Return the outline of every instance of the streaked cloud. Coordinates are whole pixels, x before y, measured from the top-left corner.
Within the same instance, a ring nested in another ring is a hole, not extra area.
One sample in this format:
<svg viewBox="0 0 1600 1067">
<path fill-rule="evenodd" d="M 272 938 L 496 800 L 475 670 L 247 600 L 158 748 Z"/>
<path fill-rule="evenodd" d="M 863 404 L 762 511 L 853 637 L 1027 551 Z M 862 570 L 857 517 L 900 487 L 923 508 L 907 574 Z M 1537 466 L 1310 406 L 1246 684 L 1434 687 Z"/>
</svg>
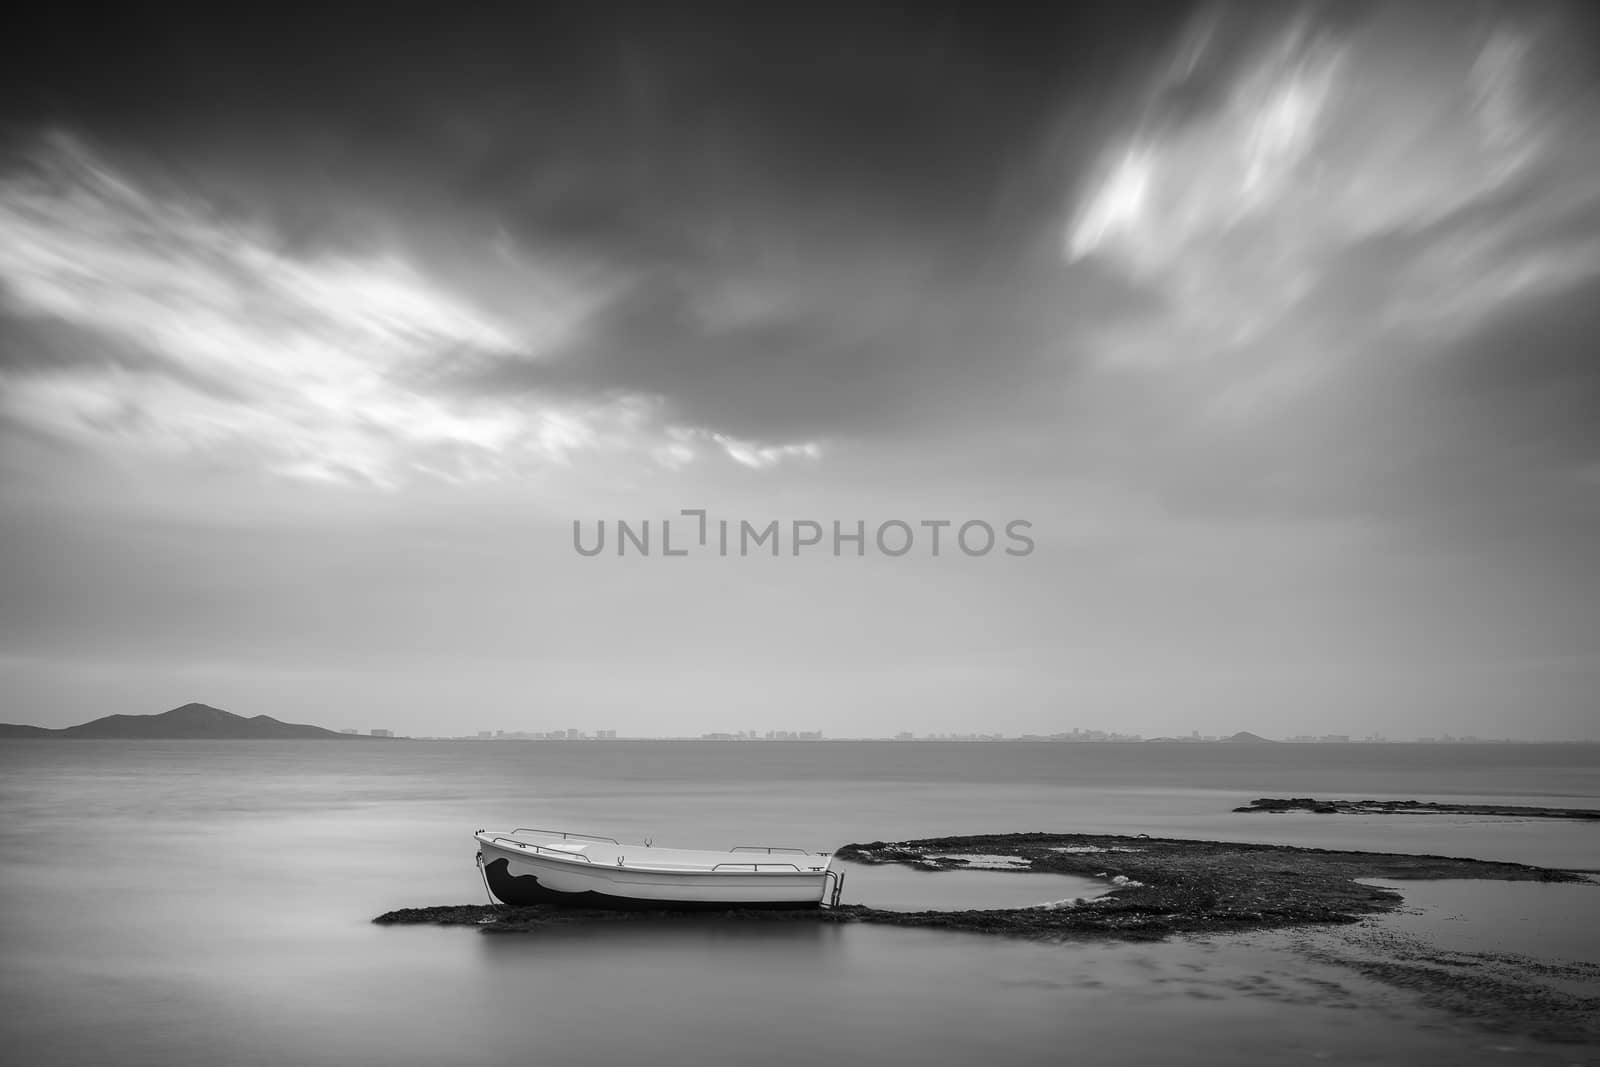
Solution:
<svg viewBox="0 0 1600 1067">
<path fill-rule="evenodd" d="M 1600 270 L 1600 242 L 1592 226 L 1600 198 L 1592 179 L 1597 136 L 1581 79 L 1550 77 L 1565 45 L 1549 9 L 1500 8 L 1492 20 L 1441 25 L 1436 12 L 1395 5 L 1337 22 L 1296 9 L 1217 8 L 1197 20 L 1150 91 L 1143 117 L 1107 145 L 1099 171 L 1064 233 L 1067 260 L 1095 259 L 1164 294 L 1169 312 L 1106 338 L 1099 352 L 1109 364 L 1165 368 L 1182 359 L 1249 356 L 1225 374 L 1259 379 L 1226 388 L 1263 397 L 1288 378 L 1320 382 L 1328 364 L 1384 344 L 1373 332 L 1473 327 L 1509 302 L 1566 287 Z M 1363 270 L 1383 279 L 1363 290 L 1362 324 L 1352 336 L 1347 315 L 1327 316 L 1325 308 L 1344 299 L 1337 289 Z"/>
<path fill-rule="evenodd" d="M 671 443 L 658 395 L 594 389 L 565 395 L 461 396 L 431 388 L 442 367 L 494 358 L 526 363 L 570 340 L 593 296 L 574 283 L 546 308 L 522 309 L 514 322 L 503 321 L 392 249 L 291 255 L 269 229 L 227 215 L 177 188 L 150 188 L 72 136 L 56 132 L 19 170 L 0 179 L 0 274 L 10 343 L 0 373 L 0 411 L 21 424 L 80 442 L 238 461 L 293 478 L 390 486 L 419 473 L 460 481 L 512 476 L 530 465 L 566 463 L 591 450 L 644 457 Z M 817 447 L 738 442 L 706 432 L 734 462 L 759 468 Z M 537 291 L 550 293 L 556 272 L 546 265 Z M 507 269 L 532 270 L 522 256 Z"/>
</svg>

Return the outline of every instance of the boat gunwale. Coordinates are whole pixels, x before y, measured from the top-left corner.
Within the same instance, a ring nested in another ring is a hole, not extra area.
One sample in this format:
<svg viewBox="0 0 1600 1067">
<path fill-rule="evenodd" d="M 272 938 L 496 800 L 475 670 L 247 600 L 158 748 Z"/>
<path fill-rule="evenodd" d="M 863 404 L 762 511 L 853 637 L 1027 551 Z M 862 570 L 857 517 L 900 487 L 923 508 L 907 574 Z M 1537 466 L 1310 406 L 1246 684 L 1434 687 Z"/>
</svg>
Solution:
<svg viewBox="0 0 1600 1067">
<path fill-rule="evenodd" d="M 719 879 L 731 879 L 755 877 L 824 879 L 828 875 L 835 853 L 807 853 L 823 861 L 816 869 L 803 869 L 792 863 L 757 864 L 737 861 L 711 866 L 685 867 L 668 867 L 626 863 L 597 863 L 582 853 L 556 849 L 502 835 L 481 832 L 474 835 L 484 847 L 495 849 L 509 857 L 516 857 L 529 861 L 544 859 L 579 869 L 591 869 L 597 871 L 635 871 L 674 876 L 714 876 Z M 777 870 L 760 870 L 760 866 L 785 868 Z M 517 847 L 511 848 L 497 842 L 508 841 Z M 701 851 L 664 849 L 661 851 Z"/>
</svg>

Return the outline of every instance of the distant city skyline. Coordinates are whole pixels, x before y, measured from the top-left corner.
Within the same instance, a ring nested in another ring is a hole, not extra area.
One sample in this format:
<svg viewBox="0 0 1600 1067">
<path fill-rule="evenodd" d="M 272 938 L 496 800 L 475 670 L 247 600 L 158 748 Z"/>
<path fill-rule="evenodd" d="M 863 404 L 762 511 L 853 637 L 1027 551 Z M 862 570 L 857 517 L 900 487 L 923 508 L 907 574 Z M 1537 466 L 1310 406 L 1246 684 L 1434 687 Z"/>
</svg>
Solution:
<svg viewBox="0 0 1600 1067">
<path fill-rule="evenodd" d="M 499 740 L 997 740 L 1073 743 L 1139 742 L 1162 740 L 1181 742 L 1225 742 L 1237 734 L 1254 734 L 1266 740 L 1288 743 L 1592 743 L 1600 737 L 1592 728 L 1554 737 L 1525 731 L 1483 732 L 1437 730 L 1412 734 L 1373 729 L 1363 732 L 1317 729 L 1312 731 L 1224 726 L 1201 728 L 1186 724 L 1162 730 L 1071 726 L 980 729 L 969 723 L 952 727 L 907 729 L 894 726 L 872 731 L 839 727 L 750 727 L 720 730 L 685 722 L 668 728 L 658 723 L 646 727 L 586 726 L 504 726 L 459 730 L 444 724 L 407 729 L 391 726 L 337 724 L 333 716 L 321 716 L 312 709 L 252 708 L 246 710 L 229 705 L 225 710 L 244 715 L 266 714 L 281 720 L 305 721 L 340 733 L 418 739 Z M 149 710 L 98 709 L 76 718 L 60 717 L 53 720 L 23 711 L 0 712 L 0 722 L 56 728 L 71 726 L 108 714 L 157 715 L 168 708 Z M 395 716 L 382 716 L 383 723 L 392 724 Z"/>
<path fill-rule="evenodd" d="M 764 741 L 787 742 L 824 741 L 965 742 L 1003 741 L 1058 744 L 1062 743 L 1101 744 L 1158 742 L 1220 744 L 1246 742 L 1256 739 L 1267 742 L 1295 744 L 1468 744 L 1599 743 L 1592 737 L 1543 742 L 1517 736 L 1489 737 L 1444 735 L 1415 737 L 1389 737 L 1377 733 L 1358 738 L 1343 734 L 1301 735 L 1278 737 L 1238 736 L 1250 732 L 1240 731 L 1230 735 L 1202 735 L 1197 729 L 1181 735 L 1150 736 L 1095 730 L 1073 730 L 1050 734 L 944 733 L 901 731 L 891 735 L 862 734 L 830 736 L 821 731 L 780 730 L 695 733 L 691 731 L 632 736 L 609 728 L 589 732 L 570 728 L 551 731 L 480 730 L 475 734 L 417 735 L 416 740 L 524 741 Z M 357 733 L 362 731 L 347 729 L 343 733 Z M 394 736 L 385 730 L 383 736 Z"/>
<path fill-rule="evenodd" d="M 142 714 L 113 713 L 87 722 L 69 724 L 68 738 L 109 740 L 174 739 L 312 739 L 337 735 L 405 740 L 495 742 L 669 741 L 768 742 L 874 741 L 911 742 L 1015 742 L 1057 744 L 1114 744 L 1131 743 L 1228 744 L 1264 742 L 1298 744 L 1389 744 L 1398 743 L 1477 744 L 1542 743 L 1535 739 L 1510 735 L 1495 737 L 1441 735 L 1410 738 L 1388 736 L 1378 732 L 1359 737 L 1343 734 L 1264 736 L 1247 730 L 1228 734 L 1204 734 L 1199 730 L 1154 736 L 1078 727 L 1047 733 L 1009 734 L 997 731 L 968 731 L 829 734 L 817 729 L 754 728 L 735 731 L 628 733 L 605 727 L 588 730 L 573 726 L 542 730 L 480 729 L 474 733 L 399 733 L 388 727 L 330 727 L 318 724 L 289 722 L 268 715 L 244 716 L 197 701 L 161 712 Z M 38 739 L 51 736 L 37 723 L 0 721 L 0 732 L 11 738 Z M 1596 743 L 1592 736 L 1546 743 Z"/>
<path fill-rule="evenodd" d="M 320 715 L 314 709 L 239 707 L 229 705 L 224 709 L 239 715 L 269 715 L 280 720 L 303 721 L 345 734 L 424 739 L 503 740 L 1000 740 L 1072 743 L 1140 742 L 1158 740 L 1185 742 L 1223 742 L 1242 732 L 1285 743 L 1594 743 L 1600 736 L 1591 728 L 1559 737 L 1523 731 L 1483 732 L 1437 730 L 1412 734 L 1379 730 L 1366 731 L 1261 729 L 1228 726 L 1201 728 L 1186 724 L 1162 730 L 1117 729 L 1063 725 L 1043 728 L 980 729 L 970 724 L 951 727 L 907 729 L 893 726 L 871 732 L 845 727 L 746 727 L 738 729 L 716 729 L 685 722 L 674 727 L 619 728 L 615 726 L 504 726 L 459 730 L 440 722 L 437 727 L 403 728 L 393 725 L 395 716 L 381 716 L 384 726 L 339 724 L 334 715 Z M 72 726 L 108 714 L 159 715 L 168 707 L 149 709 L 96 709 L 82 716 L 49 718 L 21 710 L 0 712 L 0 722 L 55 728 Z"/>
</svg>

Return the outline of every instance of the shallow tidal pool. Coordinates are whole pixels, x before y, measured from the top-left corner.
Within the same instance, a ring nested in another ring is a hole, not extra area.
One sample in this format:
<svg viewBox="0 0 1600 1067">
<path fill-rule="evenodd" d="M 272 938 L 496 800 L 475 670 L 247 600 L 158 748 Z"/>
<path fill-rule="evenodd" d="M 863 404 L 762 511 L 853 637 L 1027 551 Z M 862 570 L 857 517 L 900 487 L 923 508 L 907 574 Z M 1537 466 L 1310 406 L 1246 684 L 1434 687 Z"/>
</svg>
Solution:
<svg viewBox="0 0 1600 1067">
<path fill-rule="evenodd" d="M 866 905 L 877 909 L 895 912 L 989 910 L 1024 908 L 1100 896 L 1112 887 L 1108 881 L 1071 875 L 1000 869 L 923 870 L 896 863 L 876 865 L 836 861 L 836 868 L 846 873 L 841 903 Z"/>
</svg>

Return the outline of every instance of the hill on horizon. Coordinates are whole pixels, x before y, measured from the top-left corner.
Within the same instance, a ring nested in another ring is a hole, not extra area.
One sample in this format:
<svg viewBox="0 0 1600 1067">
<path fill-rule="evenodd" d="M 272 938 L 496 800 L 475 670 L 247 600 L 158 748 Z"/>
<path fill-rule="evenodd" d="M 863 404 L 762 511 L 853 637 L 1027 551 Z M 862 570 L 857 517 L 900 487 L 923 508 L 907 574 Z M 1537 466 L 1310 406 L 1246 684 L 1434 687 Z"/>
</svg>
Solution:
<svg viewBox="0 0 1600 1067">
<path fill-rule="evenodd" d="M 1272 739 L 1263 737 L 1247 731 L 1240 731 L 1228 737 L 1210 737 L 1202 738 L 1197 734 L 1189 736 L 1166 736 L 1156 737 L 1145 739 L 1150 742 L 1189 743 L 1193 744 L 1208 743 L 1250 743 L 1273 744 L 1280 743 Z"/>
<path fill-rule="evenodd" d="M 236 740 L 296 740 L 300 739 L 343 740 L 359 739 L 363 735 L 343 734 L 313 725 L 286 723 L 266 715 L 245 717 L 203 704 L 192 702 L 159 714 L 143 715 L 113 714 L 85 723 L 60 729 L 51 729 L 28 725 L 0 724 L 0 738 L 125 739 L 182 740 L 193 739 Z"/>
</svg>

